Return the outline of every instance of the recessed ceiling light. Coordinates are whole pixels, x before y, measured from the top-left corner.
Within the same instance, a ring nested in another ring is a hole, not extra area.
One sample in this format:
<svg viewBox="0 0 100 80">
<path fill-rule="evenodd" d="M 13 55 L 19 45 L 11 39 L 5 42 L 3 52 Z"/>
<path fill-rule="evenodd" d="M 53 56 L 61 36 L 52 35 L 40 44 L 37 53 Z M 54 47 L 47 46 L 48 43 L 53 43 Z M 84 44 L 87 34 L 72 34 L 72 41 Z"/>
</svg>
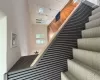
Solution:
<svg viewBox="0 0 100 80">
<path fill-rule="evenodd" d="M 39 8 L 39 13 L 42 14 L 44 13 L 44 9 L 43 8 Z"/>
</svg>

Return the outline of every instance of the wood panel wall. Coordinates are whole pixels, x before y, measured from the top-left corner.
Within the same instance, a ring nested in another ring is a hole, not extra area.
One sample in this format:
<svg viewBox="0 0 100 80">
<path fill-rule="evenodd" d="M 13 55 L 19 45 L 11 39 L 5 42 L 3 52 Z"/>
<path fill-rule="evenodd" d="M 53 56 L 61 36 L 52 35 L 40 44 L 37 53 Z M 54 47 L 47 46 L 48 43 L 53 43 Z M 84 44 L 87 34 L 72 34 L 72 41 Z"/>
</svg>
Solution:
<svg viewBox="0 0 100 80">
<path fill-rule="evenodd" d="M 48 40 L 50 41 L 55 32 L 57 32 L 57 31 L 66 19 L 67 17 L 68 19 L 68 17 L 76 6 L 77 6 L 78 3 L 74 3 L 73 0 L 70 0 L 68 4 L 66 4 L 66 6 L 61 10 L 60 19 L 56 22 L 55 18 L 49 25 L 48 28 Z"/>
</svg>

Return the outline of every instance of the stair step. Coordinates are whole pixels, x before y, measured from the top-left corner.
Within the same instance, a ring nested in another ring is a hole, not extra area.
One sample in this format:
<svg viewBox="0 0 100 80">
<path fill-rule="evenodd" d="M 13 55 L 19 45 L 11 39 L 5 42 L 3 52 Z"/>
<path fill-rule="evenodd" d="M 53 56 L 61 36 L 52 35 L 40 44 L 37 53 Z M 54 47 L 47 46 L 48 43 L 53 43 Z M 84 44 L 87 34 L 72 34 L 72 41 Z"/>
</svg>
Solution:
<svg viewBox="0 0 100 80">
<path fill-rule="evenodd" d="M 96 27 L 100 26 L 100 18 L 89 22 L 85 24 L 85 28 L 87 29 Z"/>
<path fill-rule="evenodd" d="M 91 38 L 100 37 L 100 27 L 97 27 L 88 29 L 82 31 L 82 37 L 85 38 Z"/>
<path fill-rule="evenodd" d="M 78 80 L 69 72 L 65 72 L 65 73 L 70 79 L 71 80 Z"/>
<path fill-rule="evenodd" d="M 79 39 L 77 40 L 78 46 L 78 48 L 86 50 L 93 51 L 100 52 L 100 38 L 85 38 L 83 39 Z"/>
<path fill-rule="evenodd" d="M 72 79 L 68 79 L 70 78 L 63 72 L 61 72 L 61 80 L 70 80 Z"/>
<path fill-rule="evenodd" d="M 98 71 L 100 71 L 100 53 L 91 51 L 83 50 L 79 49 L 75 49 L 74 47 L 73 51 L 73 55 L 74 59 L 78 60 L 83 63 L 97 70 Z"/>
<path fill-rule="evenodd" d="M 61 80 L 77 80 L 71 73 L 67 72 L 61 72 Z"/>
<path fill-rule="evenodd" d="M 68 60 L 68 71 L 79 80 L 100 80 L 100 76 L 95 70 L 90 67 L 85 65 L 74 59 L 72 60 Z"/>
<path fill-rule="evenodd" d="M 100 12 L 97 13 L 89 17 L 89 21 L 90 21 L 100 18 Z"/>
<path fill-rule="evenodd" d="M 96 8 L 96 9 L 92 11 L 92 14 L 96 14 L 96 13 L 100 12 L 100 7 Z"/>
</svg>

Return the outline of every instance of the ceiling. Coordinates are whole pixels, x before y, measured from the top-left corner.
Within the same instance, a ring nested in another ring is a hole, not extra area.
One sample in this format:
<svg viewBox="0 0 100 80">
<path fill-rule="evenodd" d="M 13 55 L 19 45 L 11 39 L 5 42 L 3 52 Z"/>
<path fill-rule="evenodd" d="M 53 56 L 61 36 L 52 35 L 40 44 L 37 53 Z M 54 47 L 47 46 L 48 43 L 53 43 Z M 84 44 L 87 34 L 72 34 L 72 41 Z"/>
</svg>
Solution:
<svg viewBox="0 0 100 80">
<path fill-rule="evenodd" d="M 4 17 L 5 16 L 6 16 L 1 10 L 0 12 L 0 19 Z"/>
<path fill-rule="evenodd" d="M 55 17 L 58 12 L 63 9 L 66 4 L 67 4 L 69 0 L 27 0 L 29 1 L 28 4 L 29 2 L 29 7 L 31 18 L 33 24 L 48 24 L 46 25 L 50 24 L 50 23 Z M 41 8 L 43 13 L 39 13 L 39 11 Z"/>
</svg>

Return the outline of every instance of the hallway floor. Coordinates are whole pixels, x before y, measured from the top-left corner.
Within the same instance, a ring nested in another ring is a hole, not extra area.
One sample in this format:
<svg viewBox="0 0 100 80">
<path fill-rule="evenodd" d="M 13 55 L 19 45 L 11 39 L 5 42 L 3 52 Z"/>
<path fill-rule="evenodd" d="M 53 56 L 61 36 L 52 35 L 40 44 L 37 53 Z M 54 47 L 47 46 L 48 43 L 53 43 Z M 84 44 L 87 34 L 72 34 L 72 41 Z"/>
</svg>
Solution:
<svg viewBox="0 0 100 80">
<path fill-rule="evenodd" d="M 11 72 L 23 69 L 30 67 L 31 63 L 35 60 L 38 55 L 33 55 L 29 56 L 25 56 L 20 58 L 16 63 L 9 71 L 10 72 Z"/>
</svg>

